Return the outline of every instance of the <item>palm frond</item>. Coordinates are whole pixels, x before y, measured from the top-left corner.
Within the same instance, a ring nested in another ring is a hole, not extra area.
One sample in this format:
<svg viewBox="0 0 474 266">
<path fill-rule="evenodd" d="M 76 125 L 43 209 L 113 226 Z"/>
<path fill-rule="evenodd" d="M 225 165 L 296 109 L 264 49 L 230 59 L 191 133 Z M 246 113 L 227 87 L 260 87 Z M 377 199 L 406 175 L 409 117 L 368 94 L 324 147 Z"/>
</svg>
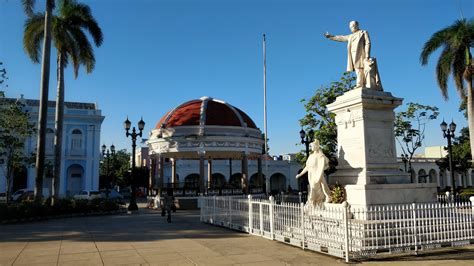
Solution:
<svg viewBox="0 0 474 266">
<path fill-rule="evenodd" d="M 454 58 L 454 57 L 451 50 L 447 46 L 442 52 L 437 63 L 436 68 L 436 75 L 439 87 L 440 87 L 441 93 L 444 99 L 448 101 L 448 96 L 447 83 L 449 75 L 451 71 L 451 65 Z"/>
<path fill-rule="evenodd" d="M 452 64 L 452 72 L 453 78 L 455 82 L 456 87 L 461 99 L 463 99 L 464 98 L 466 94 L 464 86 L 463 78 L 463 74 L 467 66 L 466 64 L 465 55 L 465 49 L 457 49 L 455 52 Z"/>
<path fill-rule="evenodd" d="M 94 17 L 92 16 L 90 8 L 86 5 L 78 3 L 74 4 L 76 5 L 71 5 L 69 9 L 65 10 L 63 15 L 67 15 L 71 22 L 71 24 L 77 25 L 87 30 L 90 34 L 93 39 L 95 44 L 98 47 L 102 45 L 103 39 L 103 35 L 102 31 Z"/>
<path fill-rule="evenodd" d="M 429 40 L 425 43 L 422 49 L 422 51 L 420 55 L 420 61 L 422 65 L 426 65 L 428 62 L 429 56 L 435 51 L 442 46 L 448 45 L 447 44 L 446 36 L 450 36 L 449 35 L 451 28 L 452 27 L 448 27 L 444 29 L 437 32 L 433 34 Z"/>
<path fill-rule="evenodd" d="M 30 17 L 30 16 L 34 15 L 34 11 L 33 13 L 35 2 L 37 1 L 33 0 L 22 0 L 22 4 L 25 14 Z"/>
<path fill-rule="evenodd" d="M 25 51 L 30 58 L 34 63 L 39 63 L 39 58 L 41 53 L 40 51 L 41 45 L 41 41 L 44 36 L 44 13 L 39 13 L 32 15 L 26 20 L 24 29 L 23 46 Z"/>
</svg>

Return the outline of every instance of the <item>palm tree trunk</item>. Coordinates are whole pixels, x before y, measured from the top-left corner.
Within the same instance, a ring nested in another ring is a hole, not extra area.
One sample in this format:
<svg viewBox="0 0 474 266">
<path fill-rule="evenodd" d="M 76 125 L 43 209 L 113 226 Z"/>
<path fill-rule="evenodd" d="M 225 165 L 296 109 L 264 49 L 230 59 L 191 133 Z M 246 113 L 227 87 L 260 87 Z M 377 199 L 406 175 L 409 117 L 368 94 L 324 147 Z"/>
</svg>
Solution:
<svg viewBox="0 0 474 266">
<path fill-rule="evenodd" d="M 42 59 L 41 81 L 40 94 L 40 101 L 38 123 L 38 130 L 37 149 L 36 164 L 35 197 L 35 201 L 38 202 L 43 198 L 43 180 L 45 160 L 45 152 L 46 136 L 48 99 L 50 68 L 51 33 L 51 22 L 52 12 L 54 5 L 54 0 L 47 0 L 46 3 L 45 24 Z"/>
<path fill-rule="evenodd" d="M 470 143 L 471 155 L 471 159 L 474 160 L 474 106 L 473 97 L 472 76 L 472 66 L 469 64 L 466 68 L 464 75 L 467 85 L 467 105 L 468 121 L 469 131 Z"/>
<path fill-rule="evenodd" d="M 54 172 L 53 176 L 52 197 L 51 205 L 54 206 L 58 199 L 60 178 L 61 174 L 62 152 L 63 121 L 64 115 L 64 71 L 65 53 L 58 53 L 57 66 L 58 64 L 57 75 L 58 84 L 57 87 L 57 93 L 55 121 L 55 138 L 54 145 L 55 149 Z"/>
</svg>

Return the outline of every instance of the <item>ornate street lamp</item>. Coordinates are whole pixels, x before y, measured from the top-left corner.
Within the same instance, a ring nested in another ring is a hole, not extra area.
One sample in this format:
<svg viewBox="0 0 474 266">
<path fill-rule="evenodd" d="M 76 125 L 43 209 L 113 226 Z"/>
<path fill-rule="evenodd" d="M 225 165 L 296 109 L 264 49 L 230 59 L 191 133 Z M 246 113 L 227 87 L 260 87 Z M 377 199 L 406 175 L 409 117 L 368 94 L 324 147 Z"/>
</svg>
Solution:
<svg viewBox="0 0 474 266">
<path fill-rule="evenodd" d="M 106 193 L 106 197 L 108 200 L 109 194 L 109 159 L 115 155 L 115 146 L 112 144 L 108 150 L 105 144 L 101 147 L 102 149 L 102 155 L 105 160 L 106 158 L 106 187 L 105 185 Z"/>
<path fill-rule="evenodd" d="M 305 144 L 306 152 L 306 158 L 310 157 L 309 156 L 309 145 L 312 141 L 313 142 L 314 131 L 311 129 L 306 135 L 306 133 L 302 128 L 300 132 L 301 142 L 303 144 Z"/>
<path fill-rule="evenodd" d="M 443 137 L 447 139 L 448 145 L 448 158 L 449 166 L 451 177 L 452 184 L 451 188 L 453 196 L 455 195 L 455 186 L 456 186 L 455 182 L 455 178 L 452 159 L 452 143 L 451 139 L 455 137 L 454 133 L 456 129 L 456 124 L 452 121 L 449 125 L 449 129 L 447 124 L 443 119 L 443 121 L 440 125 L 441 129 L 443 133 Z"/>
<path fill-rule="evenodd" d="M 131 193 L 130 202 L 128 208 L 129 211 L 138 210 L 138 207 L 136 203 L 136 199 L 135 178 L 135 158 L 136 142 L 136 138 L 138 137 L 142 137 L 142 132 L 145 126 L 145 123 L 141 117 L 141 119 L 138 123 L 138 125 L 139 133 L 136 133 L 136 129 L 133 126 L 132 133 L 128 133 L 131 127 L 131 123 L 128 119 L 128 116 L 127 118 L 124 122 L 124 127 L 126 131 L 126 135 L 127 137 L 131 136 L 132 142 L 132 162 L 131 183 Z"/>
</svg>

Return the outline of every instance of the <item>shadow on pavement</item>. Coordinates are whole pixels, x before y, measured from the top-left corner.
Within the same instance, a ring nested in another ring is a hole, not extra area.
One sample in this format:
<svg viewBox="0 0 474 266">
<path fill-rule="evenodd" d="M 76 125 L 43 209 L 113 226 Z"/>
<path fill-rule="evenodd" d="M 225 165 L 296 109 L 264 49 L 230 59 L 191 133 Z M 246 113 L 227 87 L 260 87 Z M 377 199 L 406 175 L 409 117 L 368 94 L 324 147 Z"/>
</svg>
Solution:
<svg viewBox="0 0 474 266">
<path fill-rule="evenodd" d="M 101 241 L 128 242 L 151 241 L 171 239 L 222 238 L 243 237 L 248 234 L 202 223 L 199 220 L 199 210 L 179 210 L 172 215 L 172 223 L 167 223 L 165 217 L 162 217 L 159 210 L 141 209 L 138 213 L 95 216 L 91 216 L 56 219 L 27 223 L 0 225 L 0 242 L 48 241 L 61 240 L 67 239 L 73 241 Z"/>
</svg>

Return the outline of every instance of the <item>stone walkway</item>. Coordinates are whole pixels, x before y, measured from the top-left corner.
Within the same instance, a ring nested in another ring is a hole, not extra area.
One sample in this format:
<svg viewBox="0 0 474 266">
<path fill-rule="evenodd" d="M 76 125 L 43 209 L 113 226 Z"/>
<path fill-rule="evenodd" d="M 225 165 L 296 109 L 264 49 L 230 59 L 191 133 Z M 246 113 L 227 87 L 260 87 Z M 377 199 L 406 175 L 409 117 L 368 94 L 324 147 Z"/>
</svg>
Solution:
<svg viewBox="0 0 474 266">
<path fill-rule="evenodd" d="M 222 228 L 199 223 L 199 211 L 179 211 L 173 214 L 172 223 L 166 223 L 166 219 L 156 211 L 141 209 L 138 213 L 117 215 L 80 217 L 19 224 L 0 225 L 0 265 L 116 265 L 120 264 L 139 265 L 326 265 L 345 264 L 342 260 L 262 238 Z M 404 265 L 412 264 L 439 265 L 456 263 L 456 265 L 474 265 L 474 248 L 448 249 L 444 254 L 439 252 L 433 255 L 380 258 L 374 261 L 366 261 L 361 264 L 381 264 Z"/>
</svg>

